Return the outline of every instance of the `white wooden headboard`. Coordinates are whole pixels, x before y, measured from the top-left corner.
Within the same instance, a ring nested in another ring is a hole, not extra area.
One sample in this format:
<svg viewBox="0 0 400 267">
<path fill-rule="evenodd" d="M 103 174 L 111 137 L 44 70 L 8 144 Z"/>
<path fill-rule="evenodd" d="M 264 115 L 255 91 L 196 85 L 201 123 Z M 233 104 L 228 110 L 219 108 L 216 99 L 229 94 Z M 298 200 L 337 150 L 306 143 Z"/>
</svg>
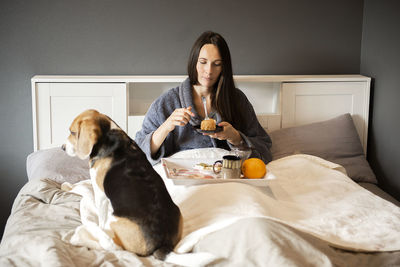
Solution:
<svg viewBox="0 0 400 267">
<path fill-rule="evenodd" d="M 32 81 L 33 124 L 34 150 L 60 146 L 68 135 L 68 128 L 74 117 L 84 110 L 90 108 L 94 108 L 112 117 L 132 138 L 141 127 L 142 120 L 150 104 L 163 92 L 180 84 L 187 76 L 33 76 Z M 305 76 L 295 75 L 286 76 L 256 75 L 234 75 L 236 84 L 247 96 L 253 105 L 262 126 L 268 131 L 326 120 L 345 113 L 351 113 L 365 153 L 367 145 L 368 121 L 370 89 L 370 78 L 359 75 L 309 75 Z"/>
</svg>

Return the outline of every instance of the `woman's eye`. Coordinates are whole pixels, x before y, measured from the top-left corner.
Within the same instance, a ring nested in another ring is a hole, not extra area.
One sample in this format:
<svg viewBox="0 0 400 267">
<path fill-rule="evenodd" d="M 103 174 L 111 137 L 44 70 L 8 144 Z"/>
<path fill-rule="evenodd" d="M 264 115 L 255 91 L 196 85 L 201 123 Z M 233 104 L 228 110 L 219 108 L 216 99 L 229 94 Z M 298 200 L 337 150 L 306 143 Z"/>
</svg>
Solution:
<svg viewBox="0 0 400 267">
<path fill-rule="evenodd" d="M 206 64 L 208 62 L 204 61 L 199 61 L 200 64 Z"/>
<path fill-rule="evenodd" d="M 71 130 L 70 134 L 73 136 L 77 135 L 76 134 L 76 132 L 72 132 Z"/>
</svg>

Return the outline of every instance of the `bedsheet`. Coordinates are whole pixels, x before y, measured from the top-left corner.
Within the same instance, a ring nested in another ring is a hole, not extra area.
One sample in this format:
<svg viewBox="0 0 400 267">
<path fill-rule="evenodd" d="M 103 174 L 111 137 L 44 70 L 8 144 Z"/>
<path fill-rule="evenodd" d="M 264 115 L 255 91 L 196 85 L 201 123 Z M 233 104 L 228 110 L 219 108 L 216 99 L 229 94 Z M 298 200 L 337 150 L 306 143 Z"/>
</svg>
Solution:
<svg viewBox="0 0 400 267">
<path fill-rule="evenodd" d="M 194 266 L 208 263 L 194 260 L 199 256 L 209 256 L 209 264 L 217 266 L 359 266 L 394 266 L 400 264 L 400 255 L 398 244 L 399 224 L 399 208 L 377 197 L 346 178 L 338 166 L 314 157 L 297 155 L 273 162 L 268 167 L 277 177 L 267 190 L 237 183 L 195 186 L 194 187 L 174 186 L 166 180 L 167 187 L 183 213 L 185 223 L 184 237 L 176 249 L 177 254 L 187 256 L 170 261 Z M 32 180 L 24 186 L 15 201 L 0 247 L 0 266 L 175 266 L 176 264 L 158 261 L 151 256 L 144 258 L 122 250 L 109 250 L 71 245 L 70 241 L 77 227 L 83 225 L 80 210 L 81 195 L 63 190 L 60 184 L 47 179 Z M 308 161 L 319 163 L 310 171 L 319 173 L 319 168 L 328 169 L 336 175 L 311 179 L 308 183 L 306 174 L 300 175 L 298 164 L 303 165 Z M 326 194 L 331 191 L 341 195 L 341 199 L 329 198 Z M 320 227 L 307 228 L 306 220 L 319 223 Z M 338 231 L 334 234 L 329 230 L 327 235 L 325 230 L 334 228 L 334 222 L 346 223 L 336 225 Z M 232 202 L 230 198 L 244 195 L 249 202 L 244 201 L 243 197 L 238 198 L 239 202 Z M 324 198 L 314 193 L 320 189 L 324 190 Z M 382 224 L 374 219 L 374 215 L 384 219 Z M 365 253 L 354 253 L 354 250 L 376 251 Z M 338 247 L 352 248 L 353 252 L 336 248 Z M 344 209 L 338 202 L 351 204 Z M 290 170 L 294 168 L 298 174 L 292 176 Z M 295 209 L 295 204 L 306 209 Z M 385 250 L 394 252 L 375 252 Z M 320 214 L 328 220 L 322 220 Z M 337 186 L 344 183 L 346 187 Z M 365 237 L 358 239 L 359 234 Z M 249 209 L 250 202 L 253 208 Z"/>
</svg>

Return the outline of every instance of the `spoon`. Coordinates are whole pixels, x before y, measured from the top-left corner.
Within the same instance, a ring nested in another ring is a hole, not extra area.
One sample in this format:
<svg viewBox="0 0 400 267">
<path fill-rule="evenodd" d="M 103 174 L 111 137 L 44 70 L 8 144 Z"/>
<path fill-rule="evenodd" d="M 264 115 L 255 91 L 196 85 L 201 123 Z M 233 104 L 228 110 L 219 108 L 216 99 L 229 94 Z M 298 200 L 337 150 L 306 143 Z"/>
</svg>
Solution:
<svg viewBox="0 0 400 267">
<path fill-rule="evenodd" d="M 205 117 L 204 120 L 210 119 L 209 118 L 207 113 L 206 100 L 206 99 L 203 95 L 201 98 L 203 103 L 205 113 Z"/>
</svg>

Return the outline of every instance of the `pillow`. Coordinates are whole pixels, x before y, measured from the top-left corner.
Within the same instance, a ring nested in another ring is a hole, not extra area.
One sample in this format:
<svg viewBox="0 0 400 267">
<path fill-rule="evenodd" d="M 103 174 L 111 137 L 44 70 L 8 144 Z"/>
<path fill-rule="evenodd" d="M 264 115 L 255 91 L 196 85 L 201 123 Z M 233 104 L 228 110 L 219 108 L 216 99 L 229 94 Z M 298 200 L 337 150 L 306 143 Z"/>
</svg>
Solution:
<svg viewBox="0 0 400 267">
<path fill-rule="evenodd" d="M 326 121 L 288 128 L 280 129 L 269 133 L 272 140 L 271 152 L 273 159 L 278 159 L 287 156 L 300 153 L 313 155 L 341 165 L 346 169 L 348 176 L 357 182 L 364 182 L 377 183 L 376 177 L 364 156 L 363 149 L 351 116 L 348 113 Z"/>
<path fill-rule="evenodd" d="M 50 149 L 41 150 L 31 153 L 27 158 L 26 164 L 28 179 L 30 180 L 44 178 L 48 178 L 59 183 L 68 182 L 72 184 L 86 179 L 90 179 L 88 160 L 82 160 L 77 157 L 70 157 L 60 148 L 52 148 Z"/>
</svg>

